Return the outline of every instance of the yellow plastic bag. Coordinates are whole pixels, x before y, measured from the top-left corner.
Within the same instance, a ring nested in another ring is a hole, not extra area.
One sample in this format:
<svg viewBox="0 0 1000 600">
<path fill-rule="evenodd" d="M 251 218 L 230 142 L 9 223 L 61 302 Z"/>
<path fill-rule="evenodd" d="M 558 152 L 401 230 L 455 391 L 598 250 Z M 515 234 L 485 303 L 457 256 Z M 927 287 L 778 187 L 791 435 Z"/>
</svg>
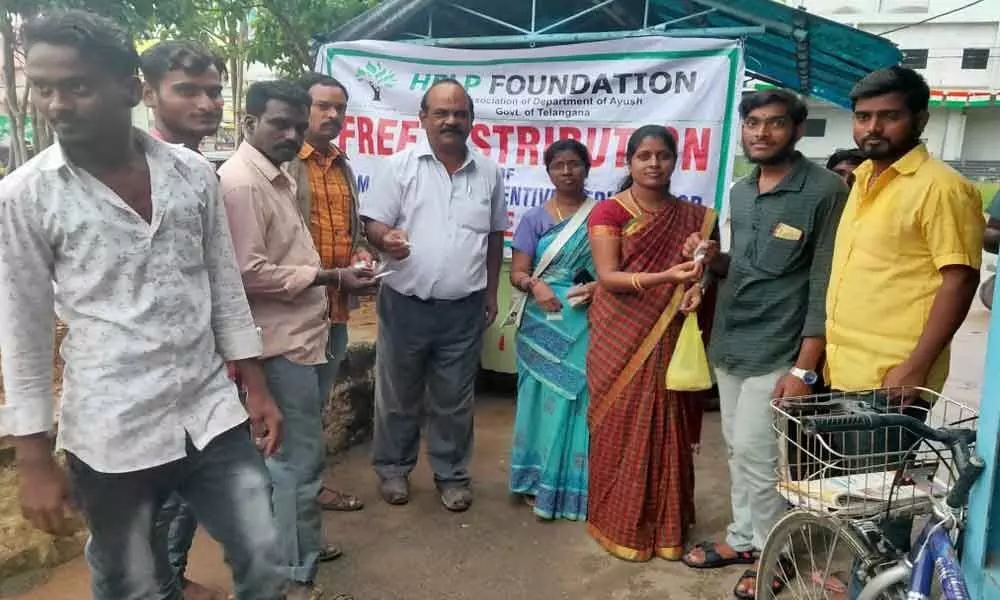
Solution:
<svg viewBox="0 0 1000 600">
<path fill-rule="evenodd" d="M 698 322 L 696 313 L 689 313 L 685 318 L 666 372 L 666 388 L 670 390 L 691 392 L 711 389 L 713 385 L 710 369 Z"/>
</svg>

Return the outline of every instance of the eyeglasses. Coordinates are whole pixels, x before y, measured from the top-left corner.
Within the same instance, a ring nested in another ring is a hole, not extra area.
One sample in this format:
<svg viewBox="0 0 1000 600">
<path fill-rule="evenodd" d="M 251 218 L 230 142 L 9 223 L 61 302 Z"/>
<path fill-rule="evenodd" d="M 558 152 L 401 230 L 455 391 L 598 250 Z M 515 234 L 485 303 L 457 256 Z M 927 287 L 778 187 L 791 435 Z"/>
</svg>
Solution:
<svg viewBox="0 0 1000 600">
<path fill-rule="evenodd" d="M 789 125 L 790 121 L 787 116 L 780 116 L 778 117 L 772 117 L 764 119 L 753 117 L 746 118 L 743 122 L 743 127 L 748 130 L 755 131 L 763 128 L 769 131 L 786 129 Z"/>
</svg>

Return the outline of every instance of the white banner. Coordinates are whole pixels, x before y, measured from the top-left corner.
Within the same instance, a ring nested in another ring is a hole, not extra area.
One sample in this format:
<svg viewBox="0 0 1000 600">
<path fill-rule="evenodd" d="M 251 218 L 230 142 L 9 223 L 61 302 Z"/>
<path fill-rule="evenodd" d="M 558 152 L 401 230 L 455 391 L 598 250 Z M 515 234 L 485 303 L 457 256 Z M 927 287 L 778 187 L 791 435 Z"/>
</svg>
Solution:
<svg viewBox="0 0 1000 600">
<path fill-rule="evenodd" d="M 475 120 L 470 137 L 472 144 L 505 168 L 507 203 L 513 228 L 525 210 L 543 203 L 554 191 L 541 158 L 546 147 L 557 139 L 576 138 L 588 145 L 594 163 L 587 182 L 588 192 L 598 200 L 613 196 L 626 173 L 625 154 L 628 137 L 643 124 L 665 124 L 677 137 L 679 154 L 670 189 L 681 198 L 716 208 L 721 214 L 726 206 L 735 146 L 732 142 L 737 104 L 743 83 L 742 51 L 737 41 L 646 37 L 591 43 L 516 50 L 474 50 L 437 48 L 397 42 L 362 41 L 328 44 L 318 52 L 317 71 L 336 77 L 350 92 L 349 110 L 338 143 L 352 160 L 362 197 L 381 173 L 379 160 L 412 145 L 422 133 L 418 117 L 421 96 L 435 80 L 450 77 L 462 82 L 474 102 Z"/>
</svg>

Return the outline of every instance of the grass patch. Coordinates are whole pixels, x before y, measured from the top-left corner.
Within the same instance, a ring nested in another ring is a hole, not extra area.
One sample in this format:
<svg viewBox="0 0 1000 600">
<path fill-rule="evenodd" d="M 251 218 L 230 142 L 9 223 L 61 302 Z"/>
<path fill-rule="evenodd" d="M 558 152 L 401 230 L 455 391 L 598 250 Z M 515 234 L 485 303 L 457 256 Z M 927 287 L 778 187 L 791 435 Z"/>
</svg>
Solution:
<svg viewBox="0 0 1000 600">
<path fill-rule="evenodd" d="M 1000 183 L 996 182 L 989 183 L 976 183 L 982 197 L 983 207 L 984 212 L 986 212 L 992 200 L 997 193 L 1000 192 Z"/>
</svg>

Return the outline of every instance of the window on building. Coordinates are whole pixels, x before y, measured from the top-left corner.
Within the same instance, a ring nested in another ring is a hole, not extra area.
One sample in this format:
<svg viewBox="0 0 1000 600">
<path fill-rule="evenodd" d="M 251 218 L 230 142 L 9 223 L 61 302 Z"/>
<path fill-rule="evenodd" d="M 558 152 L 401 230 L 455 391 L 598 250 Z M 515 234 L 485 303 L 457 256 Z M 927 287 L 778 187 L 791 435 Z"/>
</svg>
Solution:
<svg viewBox="0 0 1000 600">
<path fill-rule="evenodd" d="M 965 70 L 986 70 L 988 64 L 990 52 L 988 48 L 965 48 L 963 52 L 961 68 Z"/>
<path fill-rule="evenodd" d="M 927 67 L 928 57 L 928 49 L 902 49 L 903 58 L 902 61 L 902 66 L 913 69 L 924 69 Z"/>
<path fill-rule="evenodd" d="M 813 119 L 807 119 L 805 123 L 804 137 L 814 137 L 821 138 L 825 136 L 827 121 L 826 119 L 818 118 Z"/>
</svg>

